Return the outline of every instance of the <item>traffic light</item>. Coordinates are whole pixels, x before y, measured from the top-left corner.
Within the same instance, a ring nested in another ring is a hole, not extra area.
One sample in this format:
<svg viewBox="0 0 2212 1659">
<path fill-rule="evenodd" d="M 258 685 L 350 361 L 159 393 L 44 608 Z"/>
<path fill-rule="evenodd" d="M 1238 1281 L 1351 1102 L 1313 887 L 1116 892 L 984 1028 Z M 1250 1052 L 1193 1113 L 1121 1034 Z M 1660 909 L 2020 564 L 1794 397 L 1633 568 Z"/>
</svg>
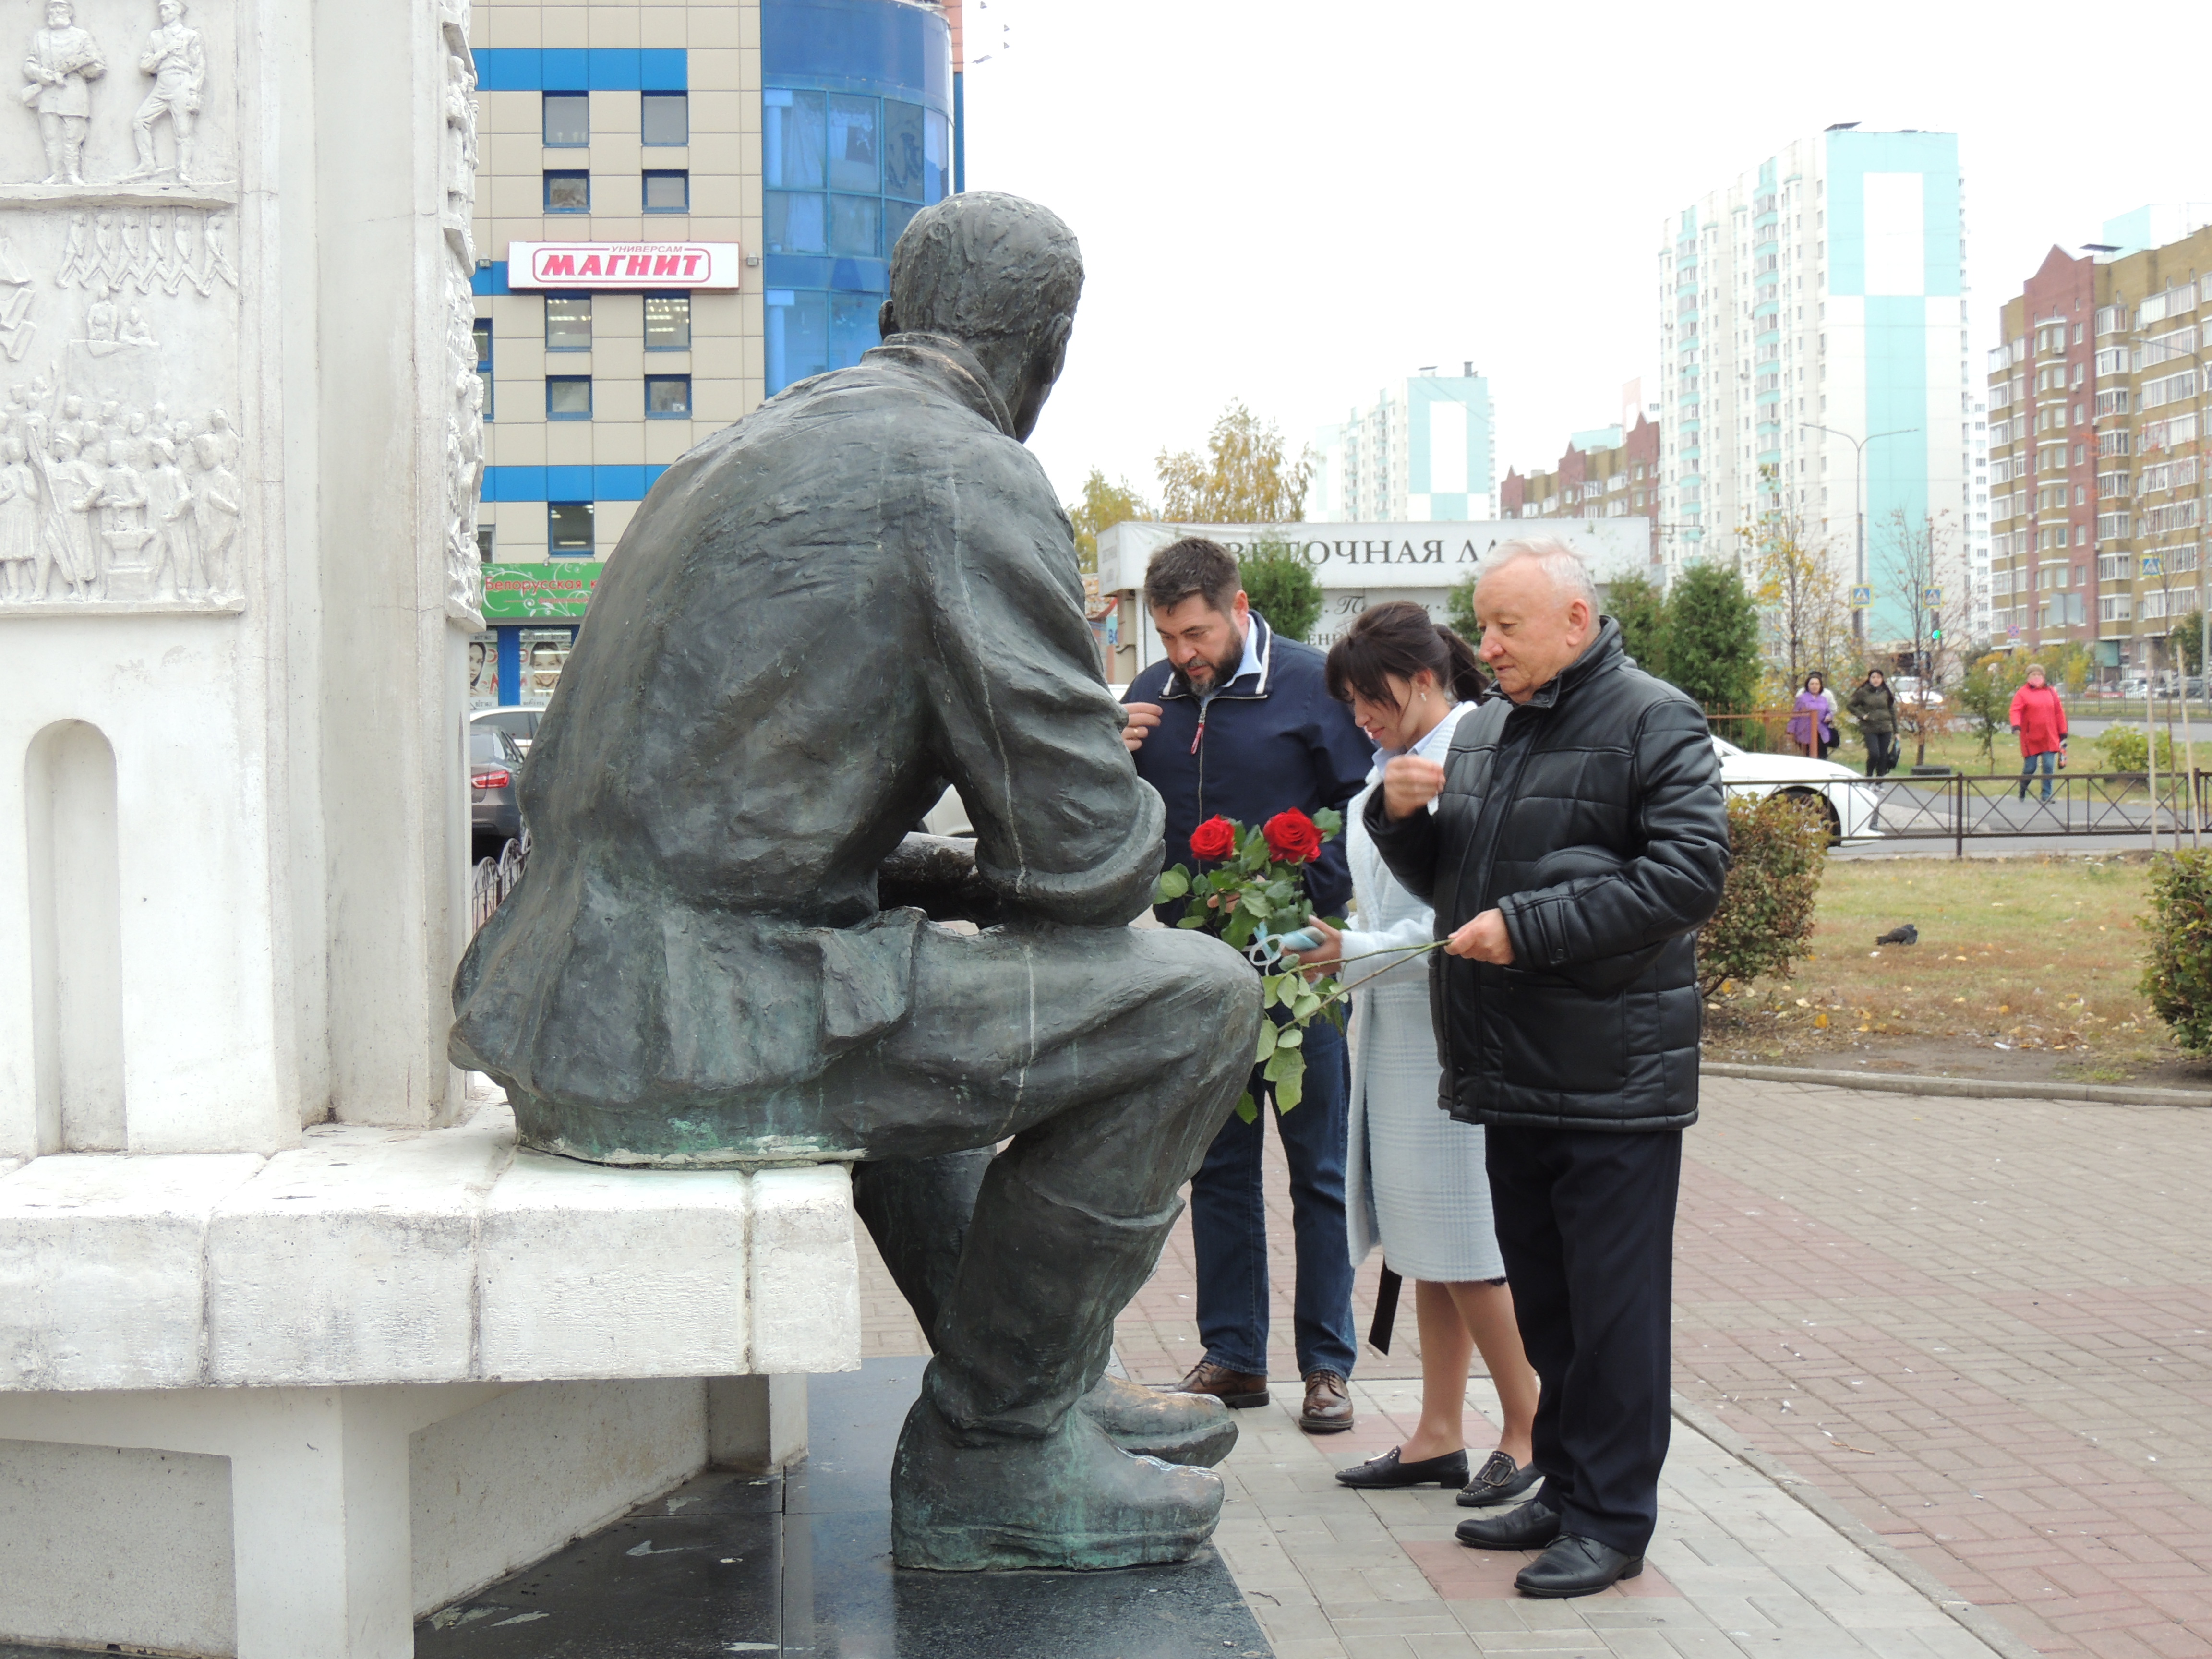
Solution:
<svg viewBox="0 0 2212 1659">
<path fill-rule="evenodd" d="M 1942 620 L 1940 611 L 1934 614 L 1930 639 L 1932 643 L 1940 644 L 1942 639 Z"/>
</svg>

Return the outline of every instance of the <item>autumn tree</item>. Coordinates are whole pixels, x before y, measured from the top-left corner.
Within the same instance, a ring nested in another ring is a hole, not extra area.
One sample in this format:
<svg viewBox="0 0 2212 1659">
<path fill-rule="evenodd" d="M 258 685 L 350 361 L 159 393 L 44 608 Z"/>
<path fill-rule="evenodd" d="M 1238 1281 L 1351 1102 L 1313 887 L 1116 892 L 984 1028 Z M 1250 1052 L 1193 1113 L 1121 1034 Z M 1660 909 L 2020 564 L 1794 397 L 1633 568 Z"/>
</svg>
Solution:
<svg viewBox="0 0 2212 1659">
<path fill-rule="evenodd" d="M 1240 401 L 1232 403 L 1214 424 L 1208 436 L 1206 453 L 1161 452 L 1155 461 L 1163 495 L 1161 518 L 1171 522 L 1212 525 L 1297 521 L 1302 517 L 1314 459 L 1309 448 L 1292 461 L 1286 459 L 1281 431 L 1273 422 L 1262 422 Z"/>
<path fill-rule="evenodd" d="M 1133 520 L 1151 520 L 1158 516 L 1149 503 L 1122 478 L 1109 482 L 1101 470 L 1093 467 L 1085 482 L 1080 500 L 1068 506 L 1067 512 L 1074 530 L 1080 568 L 1090 574 L 1097 570 L 1097 537 L 1114 525 Z"/>
<path fill-rule="evenodd" d="M 1788 500 L 1775 466 L 1761 466 L 1761 497 L 1771 505 L 1737 533 L 1745 544 L 1753 596 L 1765 618 L 1770 639 L 1769 655 L 1793 696 L 1807 674 L 1816 670 L 1832 678 L 1849 672 L 1844 666 L 1856 658 L 1847 596 L 1825 544 L 1809 533 L 1804 520 L 1783 504 Z"/>
</svg>

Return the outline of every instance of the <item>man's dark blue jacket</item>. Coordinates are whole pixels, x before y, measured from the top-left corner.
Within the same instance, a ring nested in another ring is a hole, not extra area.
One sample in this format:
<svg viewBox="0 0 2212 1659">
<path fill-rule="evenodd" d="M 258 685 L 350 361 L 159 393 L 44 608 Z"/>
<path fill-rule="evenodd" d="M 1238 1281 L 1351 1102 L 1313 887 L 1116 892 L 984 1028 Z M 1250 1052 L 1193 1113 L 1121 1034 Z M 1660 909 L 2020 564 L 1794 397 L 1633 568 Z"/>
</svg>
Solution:
<svg viewBox="0 0 2212 1659">
<path fill-rule="evenodd" d="M 1328 696 L 1323 652 L 1310 645 L 1279 638 L 1255 612 L 1249 621 L 1259 671 L 1234 678 L 1200 708 L 1200 700 L 1163 660 L 1139 672 L 1123 701 L 1158 704 L 1162 719 L 1133 756 L 1138 774 L 1158 791 L 1166 805 L 1165 862 L 1195 867 L 1188 841 L 1199 823 L 1218 815 L 1255 827 L 1283 811 L 1342 810 L 1364 784 L 1376 750 L 1343 703 Z M 1307 890 L 1318 915 L 1340 918 L 1349 905 L 1352 889 L 1344 839 L 1340 832 L 1307 870 Z M 1183 912 L 1183 900 L 1159 908 L 1162 921 L 1171 922 Z"/>
</svg>

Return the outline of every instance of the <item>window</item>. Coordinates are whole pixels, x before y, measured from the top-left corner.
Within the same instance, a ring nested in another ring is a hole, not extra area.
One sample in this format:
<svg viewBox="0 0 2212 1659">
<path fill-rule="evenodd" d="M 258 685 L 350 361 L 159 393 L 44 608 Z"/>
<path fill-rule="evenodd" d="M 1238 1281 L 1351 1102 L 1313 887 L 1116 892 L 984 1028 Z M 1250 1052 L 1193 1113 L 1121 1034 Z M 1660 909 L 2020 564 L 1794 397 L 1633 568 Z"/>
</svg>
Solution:
<svg viewBox="0 0 2212 1659">
<path fill-rule="evenodd" d="M 687 419 L 691 414 L 690 376 L 687 374 L 649 375 L 645 378 L 645 413 L 648 418 Z"/>
<path fill-rule="evenodd" d="M 489 526 L 480 526 L 477 532 L 477 543 L 480 562 L 487 564 L 493 562 L 495 555 L 495 529 Z"/>
<path fill-rule="evenodd" d="M 831 189 L 876 194 L 883 188 L 878 145 L 878 101 L 874 98 L 832 94 L 828 100 L 828 142 L 829 183 Z"/>
<path fill-rule="evenodd" d="M 690 211 L 688 170 L 647 170 L 642 176 L 642 204 L 644 211 L 649 213 L 686 213 Z"/>
<path fill-rule="evenodd" d="M 647 350 L 688 350 L 691 344 L 691 310 L 690 295 L 647 295 L 644 301 L 645 346 Z"/>
<path fill-rule="evenodd" d="M 549 549 L 553 556 L 588 556 L 594 550 L 594 507 L 592 502 L 549 502 Z"/>
<path fill-rule="evenodd" d="M 545 349 L 550 351 L 590 350 L 592 344 L 592 298 L 590 295 L 549 295 L 545 301 Z"/>
<path fill-rule="evenodd" d="M 493 343 L 492 320 L 487 317 L 474 319 L 473 329 L 477 374 L 480 380 L 482 412 L 483 419 L 489 420 L 493 415 Z"/>
<path fill-rule="evenodd" d="M 2099 514 L 2096 530 L 2097 538 L 2100 543 L 2130 539 L 2132 532 L 2131 516 L 2125 512 Z M 2100 577 L 2105 574 L 2100 568 Z"/>
<path fill-rule="evenodd" d="M 647 146 L 682 146 L 689 143 L 688 93 L 645 93 L 641 98 L 641 143 Z"/>
<path fill-rule="evenodd" d="M 896 100 L 886 100 L 884 106 L 883 194 L 919 204 L 925 199 L 926 155 L 924 112 L 920 106 Z"/>
<path fill-rule="evenodd" d="M 2100 622 L 2122 622 L 2132 620 L 2133 605 L 2131 594 L 2100 595 L 2099 601 L 2099 614 Z"/>
<path fill-rule="evenodd" d="M 872 258 L 878 257 L 881 204 L 876 198 L 842 195 L 830 197 L 829 252 L 833 255 Z"/>
<path fill-rule="evenodd" d="M 543 143 L 547 147 L 586 147 L 591 142 L 589 100 L 586 93 L 549 93 L 543 94 Z"/>
<path fill-rule="evenodd" d="M 2130 454 L 2130 434 L 2124 430 L 2100 434 L 2097 452 L 2100 457 L 2124 456 Z"/>
<path fill-rule="evenodd" d="M 569 375 L 566 376 L 548 376 L 546 380 L 547 416 L 548 420 L 589 420 L 592 416 L 592 381 L 589 376 Z"/>
<path fill-rule="evenodd" d="M 587 170 L 549 170 L 544 173 L 544 210 L 548 213 L 588 212 L 590 209 L 590 175 Z"/>
<path fill-rule="evenodd" d="M 764 192 L 764 237 L 769 254 L 820 254 L 826 252 L 826 198 L 819 193 L 799 193 L 769 190 Z"/>
</svg>

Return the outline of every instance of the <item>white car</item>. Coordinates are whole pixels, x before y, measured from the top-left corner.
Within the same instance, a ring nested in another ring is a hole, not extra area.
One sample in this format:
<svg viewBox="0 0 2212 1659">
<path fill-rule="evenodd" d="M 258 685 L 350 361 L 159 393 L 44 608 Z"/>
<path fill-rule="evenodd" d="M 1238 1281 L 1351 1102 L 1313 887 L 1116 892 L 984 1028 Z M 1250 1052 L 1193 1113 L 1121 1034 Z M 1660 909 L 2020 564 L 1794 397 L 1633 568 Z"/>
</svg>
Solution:
<svg viewBox="0 0 2212 1659">
<path fill-rule="evenodd" d="M 1942 708 L 1946 702 L 1943 696 L 1931 687 L 1924 687 L 1921 679 L 1911 676 L 1899 676 L 1890 679 L 1887 685 L 1899 702 L 1932 709 Z"/>
<path fill-rule="evenodd" d="M 1753 799 L 1778 794 L 1818 799 L 1823 804 L 1832 839 L 1848 840 L 1880 835 L 1874 823 L 1879 802 L 1880 787 L 1859 773 L 1840 763 L 1799 755 L 1747 752 L 1718 738 L 1711 739 L 1720 761 L 1723 786 L 1729 793 Z"/>
</svg>

